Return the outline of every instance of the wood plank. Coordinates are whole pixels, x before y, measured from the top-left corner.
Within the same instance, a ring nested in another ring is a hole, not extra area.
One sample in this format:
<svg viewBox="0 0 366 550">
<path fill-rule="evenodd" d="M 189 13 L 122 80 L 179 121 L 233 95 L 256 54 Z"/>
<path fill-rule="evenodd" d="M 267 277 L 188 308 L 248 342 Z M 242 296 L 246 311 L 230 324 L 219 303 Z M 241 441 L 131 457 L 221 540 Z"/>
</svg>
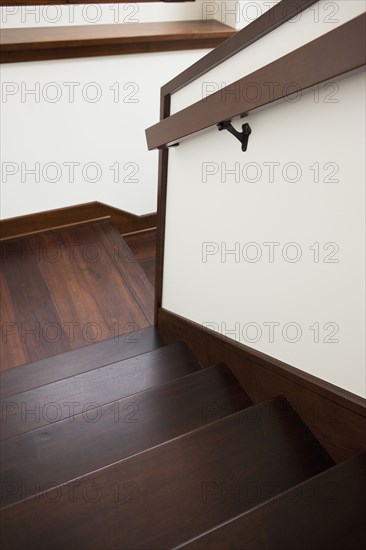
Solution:
<svg viewBox="0 0 366 550">
<path fill-rule="evenodd" d="M 163 346 L 163 341 L 154 326 L 144 329 L 134 330 L 128 334 L 92 344 L 85 347 L 28 364 L 14 368 L 0 374 L 0 390 L 2 398 L 28 391 L 37 387 L 52 383 L 65 378 L 73 376 L 110 364 L 143 354 Z"/>
<path fill-rule="evenodd" d="M 16 313 L 15 313 L 4 273 L 0 270 L 0 289 L 1 305 L 0 312 L 1 334 L 0 361 L 0 371 L 4 370 L 9 365 L 26 363 L 30 361 L 26 348 L 24 348 L 22 344 L 21 333 L 17 319 Z"/>
<path fill-rule="evenodd" d="M 230 339 L 211 330 L 205 329 L 201 325 L 160 308 L 157 326 L 167 343 L 179 339 L 187 341 L 203 366 L 209 366 L 214 363 L 226 362 L 255 404 L 272 398 L 279 394 L 284 394 L 334 460 L 338 462 L 343 461 L 366 448 L 366 400 L 362 398 L 293 367 L 277 359 Z"/>
<path fill-rule="evenodd" d="M 145 273 L 115 228 L 107 221 L 91 224 L 84 224 L 57 232 L 41 233 L 28 238 L 0 243 L 3 259 L 3 272 L 13 306 L 14 318 L 4 319 L 4 323 L 16 323 L 19 328 L 22 344 L 29 361 L 35 361 L 73 349 L 141 329 L 153 324 L 153 289 Z M 2 370 L 19 366 L 5 349 Z M 33 336 L 26 330 L 37 330 Z"/>
<path fill-rule="evenodd" d="M 120 235 L 115 227 L 111 224 L 107 222 L 106 223 L 94 224 L 93 229 L 96 241 L 104 245 L 105 250 L 114 266 L 121 276 L 129 292 L 146 318 L 148 324 L 152 325 L 154 321 L 154 292 L 153 287 L 139 263 L 125 241 Z"/>
<path fill-rule="evenodd" d="M 155 284 L 156 270 L 156 265 L 155 258 L 150 258 L 152 259 L 142 260 L 139 262 L 144 271 L 147 276 L 149 281 L 153 285 Z"/>
<path fill-rule="evenodd" d="M 98 307 L 102 315 L 97 318 L 92 318 L 93 322 L 101 325 L 102 331 L 101 339 L 105 339 L 111 336 L 111 327 L 115 326 L 125 332 L 124 327 L 130 323 L 135 323 L 139 328 L 144 328 L 152 324 L 149 319 L 149 315 L 144 312 L 141 306 L 142 300 L 132 292 L 134 282 L 128 281 L 127 276 L 147 280 L 137 261 L 129 255 L 124 263 L 123 248 L 124 248 L 122 239 L 109 222 L 101 222 L 97 224 L 85 225 L 64 231 L 62 235 L 66 242 L 73 251 L 72 258 L 67 265 L 77 291 L 75 298 L 79 301 L 81 307 L 87 308 L 89 303 L 97 301 Z M 151 285 L 148 283 L 146 290 L 146 299 L 144 303 L 146 306 L 153 301 Z M 122 277 L 121 264 L 129 266 L 128 275 Z M 117 239 L 108 240 L 108 236 L 119 238 L 121 245 L 116 249 L 119 244 Z"/>
<path fill-rule="evenodd" d="M 1 244 L 2 252 L 1 251 L 2 260 L 1 269 L 7 285 L 13 309 L 10 313 L 16 316 L 5 321 L 17 324 L 23 348 L 30 361 L 35 361 L 49 355 L 53 355 L 70 350 L 70 343 L 46 282 L 39 267 L 41 256 L 40 248 L 35 238 L 30 238 L 26 240 L 16 241 Z M 11 368 L 11 364 L 4 362 L 1 369 Z M 4 347 L 11 345 L 10 341 L 3 343 Z"/>
<path fill-rule="evenodd" d="M 175 21 L 151 23 L 110 24 L 56 27 L 20 28 L 2 29 L 0 37 L 0 43 L 1 49 L 0 62 L 4 63 L 46 59 L 53 59 L 134 53 L 142 53 L 215 47 L 236 32 L 233 28 L 214 20 L 195 20 L 191 21 Z"/>
<path fill-rule="evenodd" d="M 184 343 L 177 343 L 132 358 L 99 368 L 18 394 L 13 395 L 2 401 L 2 418 L 1 441 L 53 423 L 83 413 L 91 418 L 97 418 L 99 407 L 149 388 L 158 386 L 200 369 L 199 364 Z"/>
<path fill-rule="evenodd" d="M 155 286 L 156 251 L 157 243 L 157 233 L 156 229 L 147 231 L 123 236 L 129 247 L 143 269 L 153 287 Z"/>
<path fill-rule="evenodd" d="M 300 91 L 363 66 L 366 61 L 365 27 L 366 15 L 363 14 L 271 63 L 225 87 L 221 90 L 160 121 L 146 130 L 146 136 L 149 150 L 165 146 L 206 128 L 249 112 L 294 93 L 294 89 L 287 86 L 288 82 L 296 82 L 296 90 Z M 257 94 L 255 101 L 247 95 L 247 87 L 252 86 L 253 81 L 261 92 Z M 275 90 L 268 86 L 268 82 L 276 82 Z"/>
<path fill-rule="evenodd" d="M 286 550 L 306 550 L 319 548 L 337 550 L 360 550 L 364 545 L 366 538 L 366 452 L 357 455 L 349 460 L 326 471 L 278 496 L 272 500 L 214 530 L 178 547 L 199 550 L 221 550 L 226 547 L 235 550 L 242 550 L 244 545 L 251 550 L 275 549 Z"/>
<path fill-rule="evenodd" d="M 141 232 L 128 235 L 123 235 L 123 238 L 129 247 L 132 252 L 134 256 L 139 262 L 145 260 L 155 258 L 156 252 L 156 243 L 157 233 L 156 229 Z"/>
<path fill-rule="evenodd" d="M 80 414 L 70 419 L 64 420 L 10 439 L 1 443 L 1 482 L 8 487 L 19 488 L 9 494 L 2 504 L 7 505 L 20 500 L 22 495 L 21 487 L 39 487 L 40 492 L 50 481 L 58 485 L 69 481 L 127 457 L 143 451 L 210 423 L 251 405 L 252 403 L 228 368 L 224 364 L 190 374 L 157 388 L 148 390 L 99 408 L 96 422 L 89 421 L 86 415 Z"/>
<path fill-rule="evenodd" d="M 171 548 L 255 506 L 333 465 L 330 459 L 283 397 L 272 402 L 248 408 L 186 435 L 117 463 L 70 483 L 2 509 L 3 546 L 5 550 L 24 548 L 41 550 L 49 547 L 51 540 L 53 549 L 86 550 L 105 548 L 116 550 L 121 548 L 121 540 L 124 548 L 154 549 Z"/>
<path fill-rule="evenodd" d="M 82 270 L 75 260 L 75 246 L 80 246 L 80 240 L 75 240 L 72 247 L 64 238 L 62 232 L 37 235 L 37 245 L 42 252 L 40 256 L 39 268 L 46 282 L 63 325 L 67 331 L 70 350 L 85 346 L 99 340 L 110 338 L 112 335 L 100 306 L 94 297 L 83 278 L 79 280 Z M 88 241 L 84 238 L 81 242 L 85 245 Z"/>
</svg>

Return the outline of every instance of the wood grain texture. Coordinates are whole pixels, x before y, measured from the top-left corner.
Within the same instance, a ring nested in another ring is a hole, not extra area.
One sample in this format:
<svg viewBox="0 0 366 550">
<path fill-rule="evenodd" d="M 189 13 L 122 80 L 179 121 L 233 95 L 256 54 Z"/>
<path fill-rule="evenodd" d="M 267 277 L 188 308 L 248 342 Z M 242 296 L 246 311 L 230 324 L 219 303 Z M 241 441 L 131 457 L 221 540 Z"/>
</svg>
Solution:
<svg viewBox="0 0 366 550">
<path fill-rule="evenodd" d="M 363 14 L 269 64 L 182 110 L 164 119 L 145 131 L 149 150 L 161 147 L 221 122 L 244 114 L 294 93 L 294 88 L 289 83 L 296 83 L 296 91 L 300 91 L 363 66 L 366 62 L 366 40 L 365 33 L 366 15 Z M 247 90 L 254 82 L 258 91 L 256 99 L 249 96 Z M 276 82 L 275 87 L 268 86 L 268 82 Z"/>
<path fill-rule="evenodd" d="M 154 287 L 155 283 L 155 276 L 156 254 L 157 232 L 155 229 L 127 235 L 124 235 L 124 239 L 130 248 L 134 256 L 138 261 L 141 267 L 142 267 L 150 282 Z"/>
<path fill-rule="evenodd" d="M 71 377 L 66 378 L 22 393 L 13 395 L 3 400 L 1 441 L 46 426 L 89 410 L 91 418 L 98 418 L 98 408 L 106 404 L 153 387 L 159 386 L 177 378 L 196 371 L 200 369 L 200 365 L 186 346 L 182 343 L 176 343 L 124 361 L 120 361 Z"/>
<path fill-rule="evenodd" d="M 2 29 L 0 37 L 0 62 L 4 63 L 26 61 L 125 54 L 209 48 L 213 48 L 237 32 L 232 28 L 214 20 L 208 21 L 177 21 L 153 23 L 141 23 L 76 26 Z"/>
<path fill-rule="evenodd" d="M 0 366 L 3 362 L 6 364 L 23 364 L 29 362 L 30 358 L 24 346 L 23 348 L 21 334 L 19 330 L 18 324 L 15 320 L 17 318 L 4 273 L 0 270 L 0 295 L 1 303 L 0 312 L 1 334 Z M 13 345 L 11 346 L 4 345 L 9 337 L 11 336 Z"/>
<path fill-rule="evenodd" d="M 364 545 L 366 538 L 366 452 L 357 455 L 348 461 L 334 467 L 303 483 L 255 509 L 202 536 L 178 547 L 195 550 L 221 550 L 226 547 L 232 550 L 242 550 L 243 546 L 251 550 L 306 550 L 319 548 L 337 550 L 360 550 Z"/>
<path fill-rule="evenodd" d="M 92 422 L 82 413 L 75 416 L 15 437 L 1 443 L 1 475 L 2 483 L 9 487 L 38 486 L 40 491 L 51 482 L 56 485 L 69 481 L 201 427 L 251 405 L 252 403 L 228 368 L 224 364 L 190 374 L 156 388 L 150 389 L 98 408 L 97 415 L 91 413 Z M 2 505 L 9 505 L 21 499 L 21 490 L 8 494 Z"/>
<path fill-rule="evenodd" d="M 317 438 L 337 463 L 347 459 L 366 448 L 366 400 L 249 347 L 234 341 L 164 309 L 160 309 L 158 315 L 158 329 L 167 342 L 182 340 L 187 342 L 204 367 L 215 363 L 226 362 L 255 404 L 272 398 L 279 394 L 284 394 Z"/>
<path fill-rule="evenodd" d="M 73 206 L 5 219 L 0 221 L 0 240 L 7 240 L 31 235 L 35 233 L 67 228 L 71 226 L 105 220 L 111 221 L 119 231 L 122 234 L 140 231 L 156 227 L 156 213 L 139 216 L 99 202 L 92 202 Z"/>
<path fill-rule="evenodd" d="M 2 270 L 12 308 L 8 312 L 15 317 L 4 319 L 2 330 L 8 331 L 2 339 L 2 370 L 19 366 L 18 360 L 36 361 L 83 346 L 153 325 L 153 288 L 144 272 L 115 228 L 108 221 L 95 224 L 85 224 L 59 232 L 50 232 L 19 240 L 1 242 Z M 23 349 L 18 358 L 11 359 L 11 352 L 7 349 L 19 345 L 19 334 Z"/>
<path fill-rule="evenodd" d="M 99 242 L 103 244 L 108 254 L 108 258 L 106 258 L 106 263 L 114 264 L 125 283 L 129 293 L 134 299 L 147 319 L 149 324 L 152 325 L 154 321 L 154 292 L 153 287 L 139 263 L 124 239 L 122 239 L 116 228 L 111 224 L 94 224 L 92 230 L 95 238 L 95 242 Z"/>
<path fill-rule="evenodd" d="M 70 483 L 46 492 L 40 498 L 36 496 L 2 509 L 3 549 L 48 549 L 51 540 L 53 549 L 86 550 L 105 548 L 109 550 L 124 548 L 155 549 L 170 548 L 211 528 L 285 490 L 330 467 L 333 463 L 283 397 L 272 402 L 248 408 L 186 435 L 117 463 L 75 481 L 70 497 Z M 86 498 L 86 487 L 95 489 Z"/>
<path fill-rule="evenodd" d="M 36 239 L 32 238 L 26 240 L 8 243 L 6 247 L 1 246 L 1 271 L 6 283 L 8 291 L 8 297 L 11 301 L 12 309 L 7 312 L 15 316 L 3 320 L 2 333 L 1 360 L 1 371 L 15 365 L 5 361 L 11 358 L 9 348 L 14 349 L 21 341 L 22 353 L 32 361 L 36 361 L 46 356 L 53 355 L 71 349 L 71 343 L 67 335 L 59 313 L 52 299 L 50 290 L 42 275 L 40 264 L 39 247 Z M 15 329 L 8 331 L 9 326 Z"/>
<path fill-rule="evenodd" d="M 114 338 L 99 342 L 42 360 L 10 369 L 0 373 L 0 387 L 1 397 L 4 398 L 70 377 L 120 361 L 143 354 L 163 346 L 164 342 L 153 326 L 144 329 L 134 330 L 126 334 L 117 336 Z"/>
</svg>

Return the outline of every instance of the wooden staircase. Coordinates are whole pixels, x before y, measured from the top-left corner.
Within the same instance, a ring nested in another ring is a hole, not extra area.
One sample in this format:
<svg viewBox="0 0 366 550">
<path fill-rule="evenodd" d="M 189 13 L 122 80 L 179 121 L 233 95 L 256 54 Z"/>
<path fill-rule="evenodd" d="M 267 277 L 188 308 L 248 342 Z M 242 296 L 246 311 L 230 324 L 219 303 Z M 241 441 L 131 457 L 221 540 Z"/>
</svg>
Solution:
<svg viewBox="0 0 366 550">
<path fill-rule="evenodd" d="M 283 396 L 255 406 L 225 364 L 202 370 L 184 342 L 164 347 L 154 327 L 142 330 L 141 344 L 120 346 L 122 360 L 103 365 L 102 358 L 87 371 L 49 382 L 48 370 L 38 376 L 39 387 L 33 387 L 32 364 L 14 369 L 2 376 L 21 370 L 24 376 L 19 393 L 11 394 L 11 385 L 3 397 L 1 457 L 2 497 L 2 532 L 3 548 L 65 549 L 123 548 L 158 549 L 186 546 L 190 548 L 267 548 L 277 550 L 299 548 L 358 548 L 364 536 L 361 501 L 365 493 L 365 453 L 336 466 Z M 146 353 L 146 341 L 154 342 L 154 349 Z M 57 360 L 70 358 L 76 352 L 69 352 Z M 140 345 L 145 352 L 136 356 Z M 102 344 L 106 350 L 115 343 Z"/>
<path fill-rule="evenodd" d="M 135 338 L 110 339 L 4 371 L 1 375 L 2 406 L 1 441 L 1 511 L 2 549 L 148 550 L 175 548 L 273 550 L 316 549 L 361 549 L 365 540 L 365 452 L 337 466 L 283 395 L 255 405 L 225 363 L 203 369 L 184 341 L 167 345 L 154 326 L 139 330 Z"/>
</svg>

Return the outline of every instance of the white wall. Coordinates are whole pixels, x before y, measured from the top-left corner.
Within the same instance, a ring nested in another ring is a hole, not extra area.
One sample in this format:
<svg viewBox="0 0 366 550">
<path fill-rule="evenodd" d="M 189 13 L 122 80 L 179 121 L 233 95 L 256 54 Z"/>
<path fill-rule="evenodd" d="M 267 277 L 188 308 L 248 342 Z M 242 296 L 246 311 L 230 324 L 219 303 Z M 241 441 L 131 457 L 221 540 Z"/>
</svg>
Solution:
<svg viewBox="0 0 366 550">
<path fill-rule="evenodd" d="M 51 5 L 25 6 L 8 6 L 0 8 L 2 28 L 19 27 L 39 27 L 73 25 L 104 24 L 120 24 L 184 20 L 214 18 L 210 11 L 218 11 L 209 7 L 210 3 L 203 0 L 197 0 L 196 2 L 178 3 L 136 3 L 118 4 L 114 3 L 106 4 Z"/>
<path fill-rule="evenodd" d="M 207 50 L 188 51 L 114 56 L 7 64 L 1 66 L 1 162 L 2 174 L 1 197 L 1 217 L 6 218 L 98 200 L 137 214 L 156 212 L 157 152 L 147 152 L 145 129 L 159 120 L 160 87 L 207 52 Z"/>
<path fill-rule="evenodd" d="M 330 2 L 326 0 L 320 0 L 316 5 L 306 10 L 240 52 L 235 56 L 195 80 L 172 96 L 171 109 L 172 114 L 209 95 L 264 66 L 343 24 L 364 12 L 366 7 L 366 2 L 362 0 L 341 0 Z M 238 13 L 252 13 L 249 7 L 257 2 L 240 2 L 247 5 L 248 11 Z M 259 1 L 258 6 L 263 7 Z M 260 9 L 257 14 L 262 14 Z"/>
<path fill-rule="evenodd" d="M 169 153 L 168 193 L 164 272 L 163 307 L 277 358 L 320 378 L 362 396 L 366 393 L 364 337 L 365 333 L 365 162 L 365 80 L 363 71 L 356 71 L 253 112 L 246 119 L 252 129 L 247 153 L 242 153 L 238 142 L 229 133 L 219 132 L 213 127 L 185 139 Z M 188 92 L 182 101 L 191 101 L 190 86 L 177 93 Z M 267 41 L 263 39 L 263 59 L 266 55 Z M 303 35 L 299 24 L 295 34 Z M 233 122 L 238 129 L 243 121 Z M 356 7 L 350 2 L 350 11 Z"/>
<path fill-rule="evenodd" d="M 160 87 L 210 50 L 202 50 L 114 56 L 7 64 L 1 66 L 1 169 L 2 175 L 0 212 L 2 219 L 97 200 L 137 214 L 156 212 L 157 167 L 157 152 L 147 152 L 144 130 L 159 119 Z M 53 27 L 59 25 L 87 25 L 111 23 L 140 23 L 156 21 L 200 19 L 207 17 L 201 1 L 174 4 L 149 3 L 40 6 L 11 6 L 1 8 L 2 28 Z"/>
<path fill-rule="evenodd" d="M 2 175 L 0 217 L 6 218 L 97 200 L 138 214 L 156 211 L 157 167 L 157 152 L 147 152 L 144 129 L 159 120 L 160 87 L 172 78 L 206 54 L 209 50 L 188 51 L 144 54 L 8 64 L 1 66 L 1 169 Z M 183 3 L 149 3 L 37 6 L 9 6 L 0 8 L 2 28 L 51 27 L 66 25 L 124 24 L 176 20 L 198 20 L 217 19 L 235 27 L 238 21 L 239 2 L 199 1 Z"/>
<path fill-rule="evenodd" d="M 215 19 L 235 28 L 241 28 L 266 11 L 279 0 L 234 1 L 230 0 L 195 0 L 195 2 L 160 3 L 156 2 L 151 3 L 103 4 L 93 4 L 37 6 L 8 6 L 0 8 L 1 23 L 4 28 L 15 27 L 54 26 L 96 24 L 117 24 L 160 21 L 195 20 L 204 20 Z"/>
</svg>

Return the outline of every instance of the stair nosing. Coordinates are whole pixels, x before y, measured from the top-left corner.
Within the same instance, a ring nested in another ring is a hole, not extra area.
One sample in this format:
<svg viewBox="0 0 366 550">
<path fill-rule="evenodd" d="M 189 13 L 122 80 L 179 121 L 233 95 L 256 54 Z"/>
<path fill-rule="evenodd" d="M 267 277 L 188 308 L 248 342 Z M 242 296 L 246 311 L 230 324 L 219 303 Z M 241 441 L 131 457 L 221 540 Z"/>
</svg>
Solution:
<svg viewBox="0 0 366 550">
<path fill-rule="evenodd" d="M 174 367 L 181 371 L 190 368 L 193 373 L 201 371 L 202 369 L 195 356 L 189 347 L 185 342 L 180 341 L 156 349 L 143 354 L 138 355 L 119 362 L 114 363 L 72 376 L 30 389 L 24 392 L 20 392 L 11 396 L 7 396 L 4 400 L 4 402 L 16 398 L 19 403 L 28 403 L 27 399 L 21 401 L 21 396 L 30 392 L 35 392 L 39 390 L 45 393 L 47 386 L 53 386 L 56 390 L 62 389 L 62 384 L 68 381 L 70 384 L 72 380 L 81 377 L 83 377 L 86 382 L 90 384 L 87 394 L 89 396 L 90 392 L 95 392 L 95 381 L 91 380 L 88 380 L 89 375 L 98 370 L 102 370 L 105 368 L 118 368 L 119 374 L 123 375 L 124 363 L 125 361 L 129 362 L 134 361 L 136 362 L 140 357 L 145 356 L 154 355 L 162 352 L 166 356 L 161 359 L 168 362 L 163 366 L 163 372 L 167 373 L 169 370 L 169 361 L 174 361 L 174 358 L 167 358 L 166 354 L 179 352 L 178 368 L 175 364 Z M 30 432 L 38 428 L 30 428 L 25 425 L 24 429 L 9 437 L 8 431 L 4 437 L 2 433 L 0 435 L 0 441 L 5 441 L 22 434 Z M 16 412 L 17 417 L 13 421 L 14 424 L 8 430 L 11 434 L 13 430 L 18 431 L 21 423 L 19 420 L 19 413 L 20 415 L 19 406 Z M 110 404 L 121 399 L 133 396 L 142 390 L 139 390 L 120 397 L 104 403 L 98 403 L 99 407 Z M 43 423 L 39 428 L 46 427 L 73 416 L 65 414 L 65 415 L 55 421 L 47 422 Z M 143 389 L 151 389 L 155 387 L 159 387 L 165 385 L 166 381 L 159 381 Z M 153 370 L 153 364 L 148 366 L 145 365 L 143 369 L 146 372 Z M 179 375 L 167 381 L 172 381 L 180 378 L 186 375 L 186 373 L 182 374 L 178 373 Z M 34 403 L 42 404 L 42 397 L 44 400 L 47 396 L 40 396 L 38 401 L 34 401 Z M 131 374 L 133 379 L 133 372 L 139 365 L 138 361 L 137 364 L 132 366 Z M 152 361 L 154 364 L 154 356 Z M 102 376 L 102 372 L 98 373 Z M 135 376 L 135 382 L 137 379 Z M 109 379 L 109 385 L 111 382 Z"/>
<path fill-rule="evenodd" d="M 40 385 L 25 389 L 19 392 L 6 394 L 1 394 L 2 399 L 10 397 L 48 385 L 56 383 L 63 380 L 88 373 L 100 368 L 115 364 L 116 363 L 125 361 L 154 352 L 160 349 L 165 348 L 170 345 L 162 341 L 158 346 L 146 351 L 142 353 L 138 351 L 134 354 L 125 358 L 91 368 L 91 369 L 69 375 Z M 71 350 L 32 362 L 25 363 L 4 371 L 0 372 L 0 382 L 3 375 L 9 373 L 16 373 L 16 369 L 21 368 L 31 368 L 33 364 L 43 362 L 45 364 L 56 357 L 67 356 L 67 354 L 80 353 L 84 350 L 98 344 L 103 344 L 107 342 L 112 342 L 116 338 L 112 338 L 98 342 L 72 350 Z M 150 330 L 155 328 L 156 334 L 160 336 L 155 327 L 145 327 L 139 330 Z M 120 335 L 121 338 L 131 333 Z"/>
<path fill-rule="evenodd" d="M 106 407 L 114 403 L 118 403 L 126 399 L 130 399 L 135 396 L 139 396 L 142 394 L 153 391 L 153 390 L 162 388 L 170 384 L 174 384 L 177 380 L 185 379 L 196 376 L 201 376 L 205 371 L 213 369 L 219 370 L 219 369 L 223 368 L 229 372 L 233 377 L 246 396 L 247 395 L 245 391 L 242 387 L 237 379 L 225 362 L 224 362 L 213 365 L 212 367 L 202 369 L 202 368 L 194 372 L 185 374 L 174 379 L 165 381 L 158 385 L 143 389 L 136 392 L 127 396 L 107 402 L 103 403 L 100 408 Z M 76 419 L 76 418 L 81 416 L 85 413 L 81 412 L 69 417 L 61 418 L 55 421 L 37 428 L 32 429 L 27 432 L 23 432 L 0 440 L 0 447 L 1 444 L 14 439 L 23 435 L 27 433 L 31 434 L 39 430 L 44 430 L 48 426 L 52 426 L 56 425 L 61 422 L 69 421 L 70 418 Z M 203 427 L 205 427 L 214 422 L 216 422 L 216 420 L 208 422 Z M 235 412 L 225 416 L 225 418 L 234 414 L 240 411 Z M 178 342 L 170 345 L 172 345 L 186 342 Z M 167 442 L 172 440 L 170 439 L 161 443 Z M 222 421 L 222 418 L 217 420 L 218 421 Z M 254 406 L 253 402 L 250 406 Z M 195 431 L 194 429 L 189 431 Z M 155 446 L 149 448 L 149 449 L 155 447 Z"/>
<path fill-rule="evenodd" d="M 125 460 L 132 458 L 146 451 L 150 451 L 161 445 L 169 443 L 183 436 L 191 434 L 199 429 L 207 427 L 216 422 L 221 422 L 228 416 L 239 413 L 254 405 L 249 397 L 241 386 L 239 382 L 225 363 L 220 363 L 209 368 L 203 369 L 197 371 L 167 382 L 159 386 L 148 388 L 120 400 L 116 400 L 116 402 L 132 399 L 137 394 L 141 399 L 145 398 L 143 394 L 150 394 L 156 390 L 158 391 L 166 386 L 173 385 L 183 379 L 186 381 L 191 377 L 201 377 L 203 382 L 206 375 L 216 370 L 216 376 L 227 373 L 231 375 L 232 381 L 228 383 L 228 387 L 234 386 L 234 392 L 238 392 L 243 401 L 233 413 L 226 413 L 216 420 L 210 420 L 195 427 L 172 436 L 171 434 L 165 439 L 157 443 L 150 444 L 146 448 L 118 459 L 107 462 L 99 467 L 93 468 L 88 471 L 61 481 L 52 486 L 50 489 L 54 489 L 68 484 L 85 477 L 85 476 L 92 475 L 106 468 L 112 467 L 116 464 L 121 463 Z M 36 437 L 35 433 L 45 429 L 45 426 L 20 434 L 7 439 L 0 443 L 0 447 L 17 438 L 20 438 L 25 435 L 32 435 Z M 19 500 L 0 507 L 0 509 L 19 504 Z M 63 419 L 51 424 L 54 425 L 62 422 L 66 422 L 70 419 Z M 234 404 L 236 398 L 235 393 L 228 400 L 234 399 Z M 28 500 L 35 495 L 31 495 L 20 502 Z M 206 391 L 202 385 L 200 393 Z M 47 491 L 41 491 L 36 494 L 41 494 Z M 82 413 L 74 416 L 80 417 Z M 103 407 L 111 404 L 106 403 Z M 219 382 L 219 377 L 215 382 Z M 222 399 L 227 399 L 223 395 Z"/>
<path fill-rule="evenodd" d="M 75 374 L 44 384 L 13 394 L 4 395 L 5 399 L 9 397 L 13 397 L 17 395 L 42 388 L 49 385 L 57 384 L 66 380 L 77 377 L 86 375 L 94 371 L 115 365 L 121 362 L 121 368 L 123 368 L 123 363 L 137 357 L 141 357 L 149 354 L 157 352 L 163 348 L 170 348 L 179 344 L 185 344 L 190 351 L 190 349 L 186 343 L 182 341 L 179 341 L 149 351 L 132 356 L 118 361 L 114 361 L 110 363 L 96 367 L 87 371 Z M 140 393 L 139 391 L 135 393 Z"/>
<path fill-rule="evenodd" d="M 183 434 L 174 437 L 168 440 L 157 444 L 149 448 L 135 453 L 126 457 L 90 471 L 91 472 L 86 473 L 54 486 L 39 494 L 43 494 L 58 487 L 62 487 L 74 482 L 103 471 L 113 467 L 119 464 L 123 464 L 125 461 L 132 460 L 136 457 L 160 448 L 165 445 L 169 445 L 175 441 L 182 440 L 189 437 L 193 434 L 198 433 L 204 430 L 209 430 L 215 425 L 223 422 L 223 419 L 218 419 L 208 424 L 191 430 Z M 329 456 L 322 445 L 318 441 L 312 433 L 307 427 L 301 418 L 286 398 L 284 395 L 279 395 L 274 398 L 267 401 L 255 404 L 225 416 L 225 420 L 229 419 L 235 416 L 239 416 L 245 410 L 249 410 L 253 408 L 266 406 L 271 403 L 285 401 L 291 408 L 294 414 L 303 426 L 305 428 L 309 431 L 314 439 L 325 453 Z M 32 495 L 22 500 L 21 502 L 27 502 L 33 499 L 36 499 L 38 495 Z M 19 505 L 19 502 L 15 502 L 0 508 L 3 510 L 7 509 L 13 506 Z M 334 461 L 333 464 L 328 469 L 334 466 Z M 290 489 L 294 487 L 293 485 Z"/>
<path fill-rule="evenodd" d="M 130 399 L 135 396 L 140 396 L 145 393 L 153 391 L 153 390 L 162 388 L 169 385 L 169 384 L 173 384 L 179 380 L 188 378 L 196 376 L 202 376 L 202 373 L 206 371 L 211 369 L 218 370 L 222 368 L 230 373 L 237 383 L 242 390 L 245 395 L 247 395 L 244 389 L 240 384 L 240 383 L 236 377 L 224 361 L 223 363 L 218 363 L 207 368 L 203 369 L 202 368 L 194 372 L 191 372 L 170 380 L 165 381 L 157 386 L 152 386 L 151 388 L 147 388 L 143 389 L 131 394 L 132 395 L 127 395 L 118 399 L 113 399 L 113 401 L 109 401 L 100 406 L 100 408 L 106 407 L 114 403 L 118 403 L 126 399 Z M 33 433 L 39 430 L 44 430 L 48 426 L 54 426 L 60 422 L 65 422 L 72 418 L 76 419 L 76 418 L 81 416 L 85 413 L 81 412 L 65 418 L 60 418 L 60 419 L 45 425 L 38 428 L 34 428 L 34 429 L 27 432 L 23 432 L 19 434 L 13 435 L 4 439 L 0 439 L 0 445 L 6 441 L 9 441 L 16 438 L 16 437 L 20 437 L 26 433 Z M 201 427 L 204 427 L 217 421 L 213 420 Z M 253 403 L 249 406 L 253 406 L 256 405 L 252 402 Z M 225 418 L 230 415 L 225 414 Z M 176 344 L 182 342 L 173 342 Z M 37 386 L 41 388 L 44 386 Z M 234 412 L 229 414 L 235 414 Z M 13 395 L 18 395 L 17 393 Z M 109 365 L 104 365 L 107 366 Z M 90 372 L 92 371 L 87 371 Z M 22 393 L 24 392 L 19 392 Z M 248 397 L 250 400 L 249 396 Z M 223 419 L 218 419 L 221 420 Z"/>
</svg>

